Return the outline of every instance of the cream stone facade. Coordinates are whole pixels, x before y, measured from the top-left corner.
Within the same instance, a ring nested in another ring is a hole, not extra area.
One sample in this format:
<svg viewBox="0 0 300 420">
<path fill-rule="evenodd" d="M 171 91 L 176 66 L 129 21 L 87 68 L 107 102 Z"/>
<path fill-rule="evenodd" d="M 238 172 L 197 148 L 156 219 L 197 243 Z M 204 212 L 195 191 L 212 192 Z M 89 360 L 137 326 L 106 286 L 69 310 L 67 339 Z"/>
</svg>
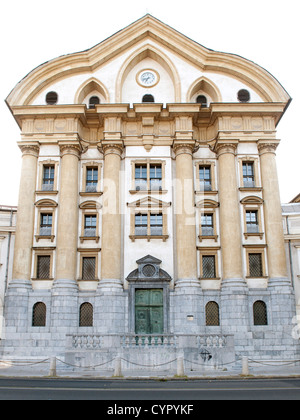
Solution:
<svg viewBox="0 0 300 420">
<path fill-rule="evenodd" d="M 61 355 L 67 360 L 99 361 L 108 354 L 131 356 L 131 360 L 160 361 L 167 355 L 183 353 L 201 361 L 205 352 L 220 365 L 245 354 L 262 358 L 293 358 L 298 352 L 298 341 L 292 337 L 292 320 L 295 314 L 295 300 L 291 279 L 288 275 L 275 156 L 278 143 L 276 128 L 291 99 L 279 82 L 265 69 L 239 56 L 212 51 L 196 43 L 150 15 L 147 15 L 89 50 L 57 58 L 34 69 L 11 91 L 6 101 L 21 131 L 22 169 L 12 278 L 6 293 L 6 339 L 1 343 L 4 355 Z M 218 342 L 218 352 L 212 342 Z"/>
</svg>

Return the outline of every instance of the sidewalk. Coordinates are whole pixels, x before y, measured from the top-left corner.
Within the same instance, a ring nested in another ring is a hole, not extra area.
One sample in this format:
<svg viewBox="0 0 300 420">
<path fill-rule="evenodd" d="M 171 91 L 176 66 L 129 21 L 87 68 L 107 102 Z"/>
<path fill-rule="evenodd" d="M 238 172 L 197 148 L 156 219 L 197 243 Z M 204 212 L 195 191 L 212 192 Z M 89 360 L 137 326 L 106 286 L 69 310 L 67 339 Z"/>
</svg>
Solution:
<svg viewBox="0 0 300 420">
<path fill-rule="evenodd" d="M 300 361 L 260 361 L 246 360 L 247 364 L 243 366 L 242 361 L 235 362 L 234 366 L 213 368 L 212 366 L 199 366 L 197 370 L 192 370 L 184 366 L 183 374 L 179 375 L 177 369 L 165 369 L 161 370 L 153 369 L 128 369 L 124 370 L 119 366 L 117 371 L 114 369 L 104 369 L 103 366 L 87 367 L 89 368 L 67 365 L 61 360 L 55 358 L 36 361 L 0 361 L 0 377 L 16 377 L 20 378 L 33 377 L 39 378 L 46 377 L 60 378 L 106 379 L 157 379 L 161 380 L 190 379 L 201 379 L 214 378 L 218 379 L 251 378 L 300 377 Z"/>
</svg>

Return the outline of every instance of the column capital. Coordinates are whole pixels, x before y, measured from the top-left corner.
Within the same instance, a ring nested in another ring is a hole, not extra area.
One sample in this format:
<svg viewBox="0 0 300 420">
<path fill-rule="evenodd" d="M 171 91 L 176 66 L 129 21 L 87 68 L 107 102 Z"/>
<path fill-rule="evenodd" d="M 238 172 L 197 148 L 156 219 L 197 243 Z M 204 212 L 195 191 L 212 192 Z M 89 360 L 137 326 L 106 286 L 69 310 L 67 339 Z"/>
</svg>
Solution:
<svg viewBox="0 0 300 420">
<path fill-rule="evenodd" d="M 279 140 L 271 139 L 273 140 L 259 140 L 257 145 L 260 156 L 261 155 L 265 153 L 271 153 L 275 154 L 277 148 L 279 144 Z"/>
<path fill-rule="evenodd" d="M 121 157 L 122 153 L 123 153 L 124 147 L 123 141 L 117 142 L 108 142 L 104 141 L 98 146 L 98 150 L 103 153 L 104 157 L 108 155 L 109 154 L 115 154 Z"/>
<path fill-rule="evenodd" d="M 234 155 L 236 154 L 236 150 L 238 145 L 238 140 L 229 140 L 227 141 L 217 142 L 215 146 L 214 147 L 214 151 L 217 155 L 217 157 L 218 157 L 223 154 L 227 154 L 230 153 Z"/>
<path fill-rule="evenodd" d="M 61 157 L 65 156 L 66 155 L 73 155 L 79 158 L 82 152 L 82 146 L 78 143 L 69 143 L 59 142 L 60 151 Z"/>
<path fill-rule="evenodd" d="M 188 154 L 192 156 L 194 151 L 195 151 L 195 142 L 193 141 L 185 141 L 187 142 L 181 141 L 177 141 L 175 140 L 173 144 L 173 149 L 176 157 L 181 154 Z"/>
<path fill-rule="evenodd" d="M 18 145 L 22 152 L 22 155 L 30 155 L 38 158 L 40 146 L 38 142 L 26 143 L 22 144 L 24 143 L 19 142 Z"/>
</svg>

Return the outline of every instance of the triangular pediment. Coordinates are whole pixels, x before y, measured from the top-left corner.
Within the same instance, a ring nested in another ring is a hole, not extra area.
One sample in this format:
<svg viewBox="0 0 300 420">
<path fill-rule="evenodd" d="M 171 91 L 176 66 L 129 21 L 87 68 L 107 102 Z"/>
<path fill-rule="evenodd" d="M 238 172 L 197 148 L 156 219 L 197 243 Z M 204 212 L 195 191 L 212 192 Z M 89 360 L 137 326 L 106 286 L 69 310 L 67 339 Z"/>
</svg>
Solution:
<svg viewBox="0 0 300 420">
<path fill-rule="evenodd" d="M 150 208 L 168 207 L 172 204 L 170 202 L 166 202 L 158 199 L 154 197 L 148 196 L 143 198 L 142 198 L 135 201 L 131 203 L 127 203 L 128 207 Z"/>
</svg>

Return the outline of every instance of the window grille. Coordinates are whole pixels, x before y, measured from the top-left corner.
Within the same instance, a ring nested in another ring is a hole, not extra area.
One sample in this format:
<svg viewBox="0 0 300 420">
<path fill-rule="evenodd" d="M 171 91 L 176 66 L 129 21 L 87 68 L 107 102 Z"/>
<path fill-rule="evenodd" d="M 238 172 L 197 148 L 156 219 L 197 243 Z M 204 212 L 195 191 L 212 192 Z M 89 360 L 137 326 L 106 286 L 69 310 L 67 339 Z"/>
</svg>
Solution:
<svg viewBox="0 0 300 420">
<path fill-rule="evenodd" d="M 145 277 L 150 277 L 154 276 L 154 275 L 156 271 L 154 266 L 150 264 L 147 264 L 143 267 L 142 272 Z"/>
<path fill-rule="evenodd" d="M 249 273 L 250 277 L 261 277 L 263 276 L 262 261 L 262 257 L 261 253 L 250 253 L 249 256 Z"/>
<path fill-rule="evenodd" d="M 219 306 L 216 302 L 212 301 L 206 304 L 206 326 L 219 326 Z"/>
<path fill-rule="evenodd" d="M 85 280 L 94 280 L 95 278 L 96 258 L 94 257 L 83 257 L 82 260 L 82 279 Z"/>
<path fill-rule="evenodd" d="M 37 278 L 40 279 L 49 279 L 50 277 L 50 256 L 39 255 L 37 258 Z"/>
<path fill-rule="evenodd" d="M 267 308 L 265 302 L 261 301 L 256 301 L 253 305 L 253 309 L 254 325 L 266 325 L 268 324 L 267 317 Z"/>
<path fill-rule="evenodd" d="M 202 256 L 202 266 L 203 278 L 214 278 L 216 277 L 215 268 L 215 256 L 208 256 L 204 255 L 206 256 Z"/>
<path fill-rule="evenodd" d="M 86 302 L 82 304 L 81 303 L 79 314 L 79 326 L 82 327 L 86 327 L 93 326 L 93 307 L 91 303 Z"/>
<path fill-rule="evenodd" d="M 34 304 L 32 314 L 32 326 L 43 327 L 46 325 L 46 305 L 42 302 L 38 302 Z"/>
</svg>

